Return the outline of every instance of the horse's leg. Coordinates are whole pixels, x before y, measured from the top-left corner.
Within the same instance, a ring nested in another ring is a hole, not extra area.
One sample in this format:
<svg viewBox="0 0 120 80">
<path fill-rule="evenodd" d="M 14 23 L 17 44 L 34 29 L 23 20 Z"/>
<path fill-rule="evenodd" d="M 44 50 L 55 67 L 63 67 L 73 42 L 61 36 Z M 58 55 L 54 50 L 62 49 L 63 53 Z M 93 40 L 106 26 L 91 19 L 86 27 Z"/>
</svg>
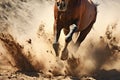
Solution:
<svg viewBox="0 0 120 80">
<path fill-rule="evenodd" d="M 77 30 L 77 26 L 74 24 L 70 26 L 70 30 L 67 34 L 65 40 L 65 45 L 62 51 L 61 58 L 62 60 L 66 60 L 68 56 L 68 52 L 67 47 L 69 43 L 72 39 L 73 33 Z"/>
<path fill-rule="evenodd" d="M 81 31 L 77 39 L 74 47 L 74 51 L 78 51 L 76 50 L 78 49 L 80 45 L 86 37 L 87 35 L 90 31 L 94 23 L 95 22 L 91 22 L 91 23 L 85 30 Z"/>
<path fill-rule="evenodd" d="M 54 40 L 53 47 L 57 57 L 59 56 L 59 43 L 58 42 L 61 30 L 61 27 L 60 29 L 54 25 Z"/>
</svg>

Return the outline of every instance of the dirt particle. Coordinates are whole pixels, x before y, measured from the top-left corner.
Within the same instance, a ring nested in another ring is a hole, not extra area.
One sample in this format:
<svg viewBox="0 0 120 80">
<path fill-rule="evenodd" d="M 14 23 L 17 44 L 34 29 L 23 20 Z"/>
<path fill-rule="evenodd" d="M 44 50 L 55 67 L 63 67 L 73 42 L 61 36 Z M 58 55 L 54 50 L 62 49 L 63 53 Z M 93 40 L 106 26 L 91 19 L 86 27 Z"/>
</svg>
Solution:
<svg viewBox="0 0 120 80">
<path fill-rule="evenodd" d="M 49 72 L 52 72 L 50 69 Z"/>
<path fill-rule="evenodd" d="M 48 62 L 51 63 L 51 61 Z"/>
<path fill-rule="evenodd" d="M 46 50 L 47 53 L 50 51 Z"/>
<path fill-rule="evenodd" d="M 27 0 L 19 0 L 22 2 L 27 2 Z"/>
<path fill-rule="evenodd" d="M 32 43 L 32 40 L 30 39 L 26 41 L 30 44 Z"/>
</svg>

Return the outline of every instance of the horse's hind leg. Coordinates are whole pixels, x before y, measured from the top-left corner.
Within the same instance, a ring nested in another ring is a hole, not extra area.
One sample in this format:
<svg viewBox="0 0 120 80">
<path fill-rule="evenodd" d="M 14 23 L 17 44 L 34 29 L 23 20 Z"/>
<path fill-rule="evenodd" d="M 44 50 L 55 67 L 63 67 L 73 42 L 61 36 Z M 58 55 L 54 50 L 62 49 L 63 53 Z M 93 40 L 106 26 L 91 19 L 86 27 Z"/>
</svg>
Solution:
<svg viewBox="0 0 120 80">
<path fill-rule="evenodd" d="M 86 37 L 87 35 L 90 31 L 94 23 L 95 22 L 91 22 L 91 23 L 85 30 L 81 31 L 77 39 L 74 47 L 74 51 L 77 51 L 78 48 L 83 41 Z"/>
<path fill-rule="evenodd" d="M 68 33 L 66 35 L 65 41 L 65 45 L 62 51 L 61 58 L 62 60 L 66 60 L 68 56 L 68 52 L 67 47 L 69 43 L 72 39 L 73 33 L 77 30 L 77 26 L 73 24 L 72 26 L 71 24 L 70 31 L 69 32 L 65 31 L 67 32 L 64 31 L 64 33 Z"/>
</svg>

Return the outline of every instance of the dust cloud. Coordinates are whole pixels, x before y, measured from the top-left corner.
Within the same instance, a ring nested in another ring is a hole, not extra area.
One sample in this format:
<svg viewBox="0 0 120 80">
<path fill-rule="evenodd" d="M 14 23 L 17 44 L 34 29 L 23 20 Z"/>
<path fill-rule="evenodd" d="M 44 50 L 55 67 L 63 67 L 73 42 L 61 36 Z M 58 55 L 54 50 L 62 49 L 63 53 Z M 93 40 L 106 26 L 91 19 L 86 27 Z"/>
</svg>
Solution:
<svg viewBox="0 0 120 80">
<path fill-rule="evenodd" d="M 69 58 L 65 61 L 63 61 L 55 57 L 55 55 L 54 51 L 52 47 L 53 37 L 53 9 L 54 1 L 52 0 L 44 0 L 46 1 L 40 0 L 1 0 L 0 3 L 0 65 L 0 71 L 5 70 L 7 66 L 8 67 L 7 69 L 15 71 L 27 71 L 40 72 L 44 74 L 48 77 L 53 76 L 73 76 L 81 78 L 82 75 L 86 75 L 93 76 L 97 79 L 103 77 L 102 74 L 109 73 L 109 71 L 113 71 L 117 73 L 119 73 L 120 69 L 119 65 L 120 57 L 120 36 L 119 38 L 120 30 L 120 23 L 119 8 L 120 10 L 119 1 L 117 0 L 116 1 L 110 0 L 92 0 L 96 3 L 99 4 L 98 7 L 98 11 L 96 23 L 94 25 L 92 29 L 84 41 L 80 46 L 76 53 L 72 52 L 72 47 L 73 46 L 69 45 Z M 64 38 L 63 31 L 60 37 L 60 46 L 62 50 L 64 43 Z"/>
</svg>

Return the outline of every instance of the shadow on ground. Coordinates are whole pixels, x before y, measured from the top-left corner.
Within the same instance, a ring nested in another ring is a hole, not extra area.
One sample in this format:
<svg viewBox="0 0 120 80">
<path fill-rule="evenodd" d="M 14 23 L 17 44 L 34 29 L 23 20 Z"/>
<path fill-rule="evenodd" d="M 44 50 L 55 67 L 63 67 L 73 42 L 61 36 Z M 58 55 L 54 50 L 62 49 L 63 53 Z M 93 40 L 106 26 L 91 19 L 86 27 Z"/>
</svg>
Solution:
<svg viewBox="0 0 120 80">
<path fill-rule="evenodd" d="M 96 80 L 120 80 L 120 72 L 115 69 L 111 69 L 113 70 L 102 70 L 98 71 L 96 76 L 95 77 Z"/>
</svg>

